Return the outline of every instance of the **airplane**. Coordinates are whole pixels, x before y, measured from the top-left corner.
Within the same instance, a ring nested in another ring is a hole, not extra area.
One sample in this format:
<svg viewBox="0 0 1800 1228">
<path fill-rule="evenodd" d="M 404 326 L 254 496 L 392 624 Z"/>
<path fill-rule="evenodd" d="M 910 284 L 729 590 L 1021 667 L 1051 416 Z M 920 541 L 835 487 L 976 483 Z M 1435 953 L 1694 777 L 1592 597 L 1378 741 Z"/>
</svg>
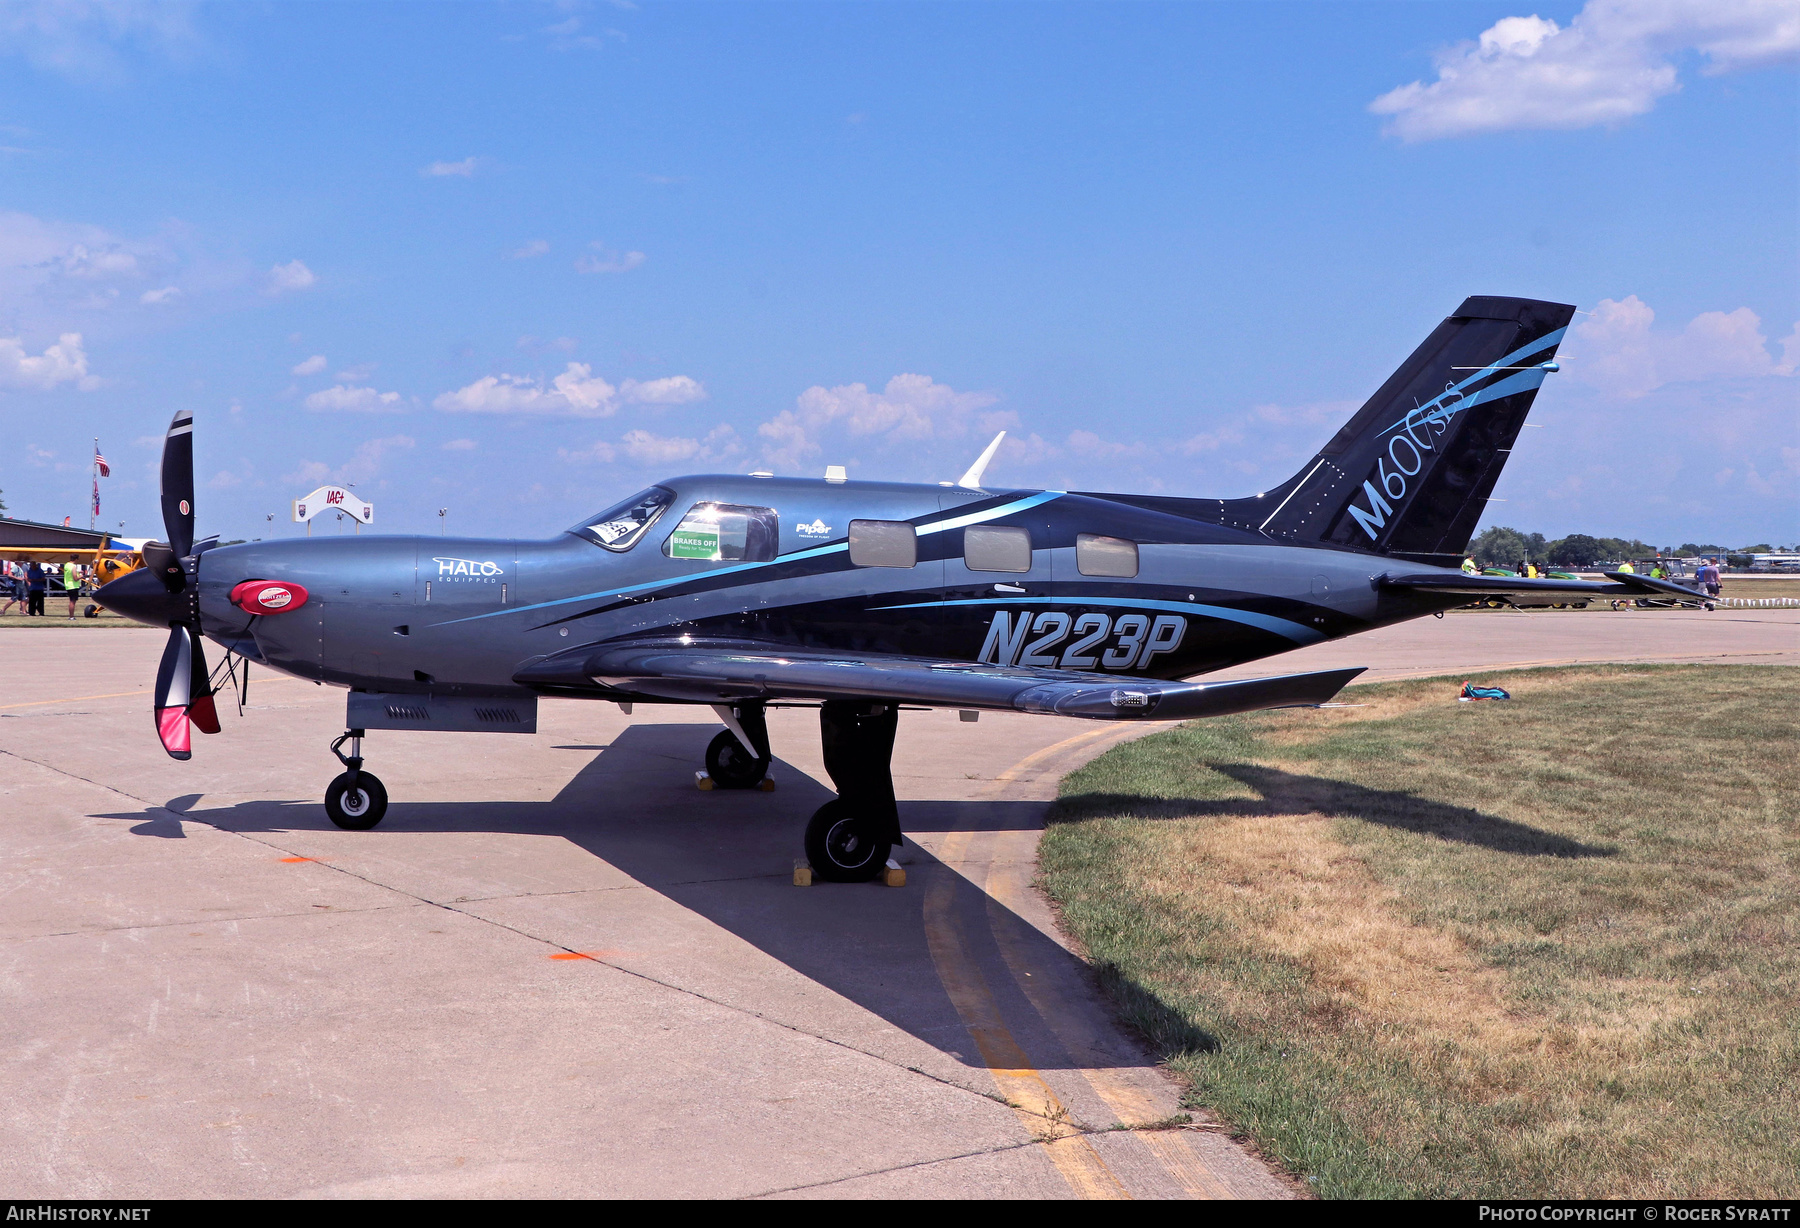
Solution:
<svg viewBox="0 0 1800 1228">
<path fill-rule="evenodd" d="M 757 788 L 772 761 L 764 712 L 771 706 L 818 706 L 825 767 L 838 793 L 808 820 L 803 847 L 824 881 L 871 881 L 903 839 L 889 766 L 900 709 L 926 706 L 1105 719 L 1167 721 L 1329 702 L 1360 668 L 1208 682 L 1205 673 L 1483 600 L 1665 596 L 1697 601 L 1694 591 L 1640 574 L 1608 573 L 1606 582 L 1463 574 L 1458 565 L 1575 310 L 1553 302 L 1478 295 L 1463 301 L 1295 476 L 1253 497 L 1226 499 L 999 488 L 981 482 L 993 445 L 957 485 L 850 481 L 834 466 L 823 480 L 720 473 L 669 478 L 546 540 L 381 536 L 228 544 L 194 539 L 193 416 L 176 412 L 164 443 L 161 500 L 168 540 L 144 545 L 145 567 L 104 585 L 95 599 L 123 616 L 170 631 L 155 685 L 155 728 L 171 757 L 191 757 L 190 729 L 220 730 L 202 636 L 243 659 L 347 691 L 345 731 L 330 747 L 345 769 L 325 791 L 326 814 L 342 829 L 373 829 L 387 810 L 387 790 L 365 766 L 361 740 L 372 730 L 534 733 L 540 697 L 711 706 L 725 727 L 706 750 L 706 780 L 720 788 Z"/>
</svg>

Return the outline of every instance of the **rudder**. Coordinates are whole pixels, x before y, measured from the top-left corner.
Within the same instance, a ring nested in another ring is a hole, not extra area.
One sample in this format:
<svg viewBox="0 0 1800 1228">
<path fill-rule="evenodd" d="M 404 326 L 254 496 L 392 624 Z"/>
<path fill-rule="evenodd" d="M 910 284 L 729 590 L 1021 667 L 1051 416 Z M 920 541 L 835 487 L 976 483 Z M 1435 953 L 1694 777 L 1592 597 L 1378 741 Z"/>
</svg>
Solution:
<svg viewBox="0 0 1800 1228">
<path fill-rule="evenodd" d="M 1227 521 L 1255 526 L 1271 537 L 1297 543 L 1319 542 L 1454 567 L 1473 533 L 1545 375 L 1557 369 L 1552 359 L 1576 308 L 1569 305 L 1524 299 L 1478 296 L 1469 298 L 1430 335 L 1301 472 L 1257 500 L 1230 500 L 1220 509 Z"/>
</svg>

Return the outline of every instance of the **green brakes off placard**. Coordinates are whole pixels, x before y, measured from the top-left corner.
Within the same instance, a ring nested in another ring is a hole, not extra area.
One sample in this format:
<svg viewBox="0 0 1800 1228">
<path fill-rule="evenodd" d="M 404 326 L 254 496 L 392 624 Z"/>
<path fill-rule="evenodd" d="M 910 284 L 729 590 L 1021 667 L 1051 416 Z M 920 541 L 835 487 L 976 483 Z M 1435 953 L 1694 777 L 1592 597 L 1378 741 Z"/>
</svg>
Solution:
<svg viewBox="0 0 1800 1228">
<path fill-rule="evenodd" d="M 697 529 L 679 528 L 672 535 L 669 546 L 670 557 L 683 559 L 716 560 L 721 557 L 719 534 L 716 529 Z"/>
</svg>

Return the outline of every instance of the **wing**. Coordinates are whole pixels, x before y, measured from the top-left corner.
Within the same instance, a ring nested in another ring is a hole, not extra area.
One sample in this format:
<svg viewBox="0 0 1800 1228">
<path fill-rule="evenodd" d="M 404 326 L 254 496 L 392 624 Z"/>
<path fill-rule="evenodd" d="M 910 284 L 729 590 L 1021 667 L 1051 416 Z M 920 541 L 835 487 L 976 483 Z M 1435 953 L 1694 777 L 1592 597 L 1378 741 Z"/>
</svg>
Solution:
<svg viewBox="0 0 1800 1228">
<path fill-rule="evenodd" d="M 1604 573 L 1612 583 L 1588 581 L 1498 576 L 1475 576 L 1453 572 L 1438 572 L 1418 575 L 1383 576 L 1380 581 L 1381 588 L 1464 595 L 1474 598 L 1518 599 L 1527 604 L 1533 598 L 1561 595 L 1566 598 L 1622 598 L 1671 597 L 1693 603 L 1704 603 L 1709 598 L 1695 590 L 1669 581 L 1632 573 L 1614 572 Z"/>
<path fill-rule="evenodd" d="M 752 642 L 658 639 L 601 644 L 533 662 L 515 674 L 513 681 L 548 693 L 632 696 L 710 703 L 752 699 L 870 699 L 972 709 L 1017 711 L 1102 719 L 1177 720 L 1291 706 L 1314 706 L 1328 701 L 1363 669 L 1358 668 L 1245 680 L 1189 683 L 1061 670 L 998 666 L 887 654 L 791 652 Z"/>
</svg>

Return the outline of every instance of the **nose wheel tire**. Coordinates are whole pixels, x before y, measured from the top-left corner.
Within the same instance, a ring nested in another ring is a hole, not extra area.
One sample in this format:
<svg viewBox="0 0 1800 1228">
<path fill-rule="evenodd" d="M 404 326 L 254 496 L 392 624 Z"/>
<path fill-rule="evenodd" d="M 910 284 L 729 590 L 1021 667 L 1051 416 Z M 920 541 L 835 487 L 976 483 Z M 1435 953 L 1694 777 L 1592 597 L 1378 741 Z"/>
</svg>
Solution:
<svg viewBox="0 0 1800 1228">
<path fill-rule="evenodd" d="M 821 807 L 810 819 L 805 834 L 805 850 L 814 872 L 821 880 L 833 882 L 865 882 L 874 880 L 886 865 L 891 848 L 889 840 L 882 835 L 876 822 L 858 814 L 840 798 Z"/>
<path fill-rule="evenodd" d="M 324 801 L 328 816 L 334 824 L 343 829 L 360 831 L 373 829 L 384 817 L 389 799 L 384 786 L 373 774 L 364 771 L 358 773 L 354 787 L 351 783 L 351 774 L 347 772 L 336 777 L 327 788 Z"/>
<path fill-rule="evenodd" d="M 738 740 L 734 734 L 727 730 L 719 733 L 708 746 L 705 758 L 707 773 L 719 787 L 730 789 L 751 789 L 761 782 L 768 770 L 771 759 L 754 757 Z"/>
</svg>

